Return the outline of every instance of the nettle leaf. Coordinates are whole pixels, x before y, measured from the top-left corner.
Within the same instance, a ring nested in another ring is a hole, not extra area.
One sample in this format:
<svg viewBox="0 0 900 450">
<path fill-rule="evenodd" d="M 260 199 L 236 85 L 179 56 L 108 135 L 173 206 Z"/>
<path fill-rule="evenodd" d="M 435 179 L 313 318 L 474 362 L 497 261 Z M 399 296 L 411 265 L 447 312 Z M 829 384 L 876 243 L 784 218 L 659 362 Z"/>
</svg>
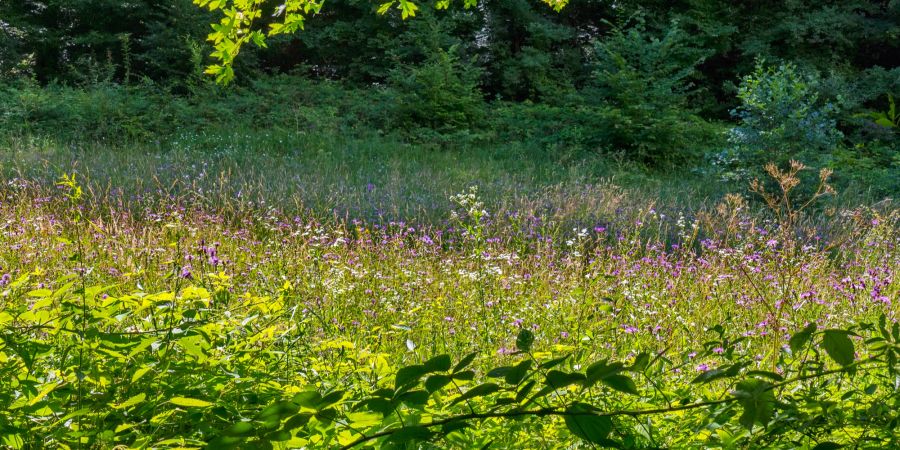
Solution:
<svg viewBox="0 0 900 450">
<path fill-rule="evenodd" d="M 849 337 L 849 332 L 842 330 L 825 330 L 823 333 L 822 345 L 829 357 L 842 366 L 847 366 L 853 363 L 855 358 L 855 351 L 853 342 Z"/>
<path fill-rule="evenodd" d="M 818 326 L 814 323 L 811 323 L 802 330 L 798 332 L 791 337 L 789 341 L 789 345 L 792 352 L 796 353 L 806 345 L 809 341 L 816 330 Z"/>
<path fill-rule="evenodd" d="M 575 403 L 565 410 L 568 414 L 563 418 L 569 431 L 573 434 L 589 442 L 597 444 L 606 445 L 610 443 L 607 438 L 613 428 L 613 424 L 610 417 L 590 414 L 597 411 L 592 406 L 584 403 Z"/>
<path fill-rule="evenodd" d="M 749 379 L 741 381 L 737 385 L 734 394 L 740 404 L 743 408 L 743 412 L 739 420 L 742 426 L 751 431 L 754 424 L 767 425 L 774 415 L 775 405 L 775 396 L 771 384 L 765 381 L 754 379 Z"/>
<path fill-rule="evenodd" d="M 516 346 L 519 351 L 528 353 L 530 351 L 534 342 L 534 334 L 529 330 L 524 328 L 519 331 L 516 341 Z"/>
</svg>

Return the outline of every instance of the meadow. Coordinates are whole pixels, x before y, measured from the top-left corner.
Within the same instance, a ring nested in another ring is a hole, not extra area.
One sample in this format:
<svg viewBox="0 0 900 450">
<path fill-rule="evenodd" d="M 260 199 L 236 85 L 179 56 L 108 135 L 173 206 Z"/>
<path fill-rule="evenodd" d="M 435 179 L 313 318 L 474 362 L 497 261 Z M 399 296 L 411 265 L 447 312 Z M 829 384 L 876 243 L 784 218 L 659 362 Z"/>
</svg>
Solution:
<svg viewBox="0 0 900 450">
<path fill-rule="evenodd" d="M 3 138 L 0 193 L 0 364 L 0 445 L 11 448 L 467 448 L 887 448 L 899 445 L 897 378 L 900 211 L 895 203 L 832 192 L 827 171 L 774 169 L 756 187 L 715 183 L 683 172 L 649 177 L 630 170 L 598 169 L 587 160 L 569 164 L 501 152 L 424 150 L 383 139 L 280 135 L 274 132 L 184 134 L 159 144 L 78 144 L 27 134 Z"/>
</svg>

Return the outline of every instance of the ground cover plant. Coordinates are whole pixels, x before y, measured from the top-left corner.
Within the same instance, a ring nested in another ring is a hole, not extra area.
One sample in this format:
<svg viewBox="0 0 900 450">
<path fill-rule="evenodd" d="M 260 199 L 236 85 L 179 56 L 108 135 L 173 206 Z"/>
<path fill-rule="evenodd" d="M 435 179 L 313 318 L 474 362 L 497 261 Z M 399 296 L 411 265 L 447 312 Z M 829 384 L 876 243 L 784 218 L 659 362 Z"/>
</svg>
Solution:
<svg viewBox="0 0 900 450">
<path fill-rule="evenodd" d="M 57 179 L 59 165 L 42 170 L 32 163 L 26 179 L 7 172 L 2 193 L 0 396 L 8 407 L 0 422 L 3 445 L 14 448 L 68 447 L 189 448 L 475 447 L 788 448 L 888 447 L 897 444 L 896 323 L 899 212 L 891 202 L 851 207 L 827 203 L 831 193 L 826 170 L 815 187 L 795 195 L 801 165 L 768 168 L 771 179 L 713 202 L 661 204 L 609 182 L 591 186 L 569 180 L 557 198 L 552 188 L 536 189 L 513 204 L 483 198 L 506 188 L 504 177 L 484 177 L 482 185 L 443 197 L 443 218 L 425 215 L 414 223 L 375 217 L 362 220 L 301 206 L 302 191 L 280 204 L 260 190 L 250 199 L 214 191 L 232 176 L 219 166 L 199 180 L 186 163 L 168 170 L 190 178 L 123 196 L 106 189 L 116 170 L 144 172 L 154 164 L 172 164 L 152 155 L 132 168 L 69 170 Z M 556 214 L 549 214 L 543 202 L 555 202 Z M 205 195 L 232 201 L 202 202 Z M 374 196 L 379 187 L 359 186 Z"/>
</svg>

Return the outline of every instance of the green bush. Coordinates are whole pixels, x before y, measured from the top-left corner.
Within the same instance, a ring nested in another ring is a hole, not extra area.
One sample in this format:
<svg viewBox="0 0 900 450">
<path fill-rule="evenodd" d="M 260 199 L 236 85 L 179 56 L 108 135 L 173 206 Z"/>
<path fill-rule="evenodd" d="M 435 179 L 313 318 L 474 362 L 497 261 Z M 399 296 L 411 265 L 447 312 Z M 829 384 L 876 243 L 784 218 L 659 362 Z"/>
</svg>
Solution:
<svg viewBox="0 0 900 450">
<path fill-rule="evenodd" d="M 769 161 L 784 163 L 791 159 L 797 159 L 811 165 L 820 165 L 829 163 L 835 150 L 840 147 L 843 135 L 836 125 L 841 109 L 839 96 L 831 100 L 819 95 L 821 80 L 816 74 L 802 72 L 795 64 L 785 63 L 778 66 L 766 67 L 764 62 L 760 61 L 754 72 L 743 79 L 738 91 L 738 98 L 742 104 L 732 112 L 740 123 L 731 129 L 728 136 L 730 152 L 748 167 L 758 167 Z"/>
<path fill-rule="evenodd" d="M 479 74 L 477 70 L 461 61 L 455 54 L 455 47 L 451 47 L 448 51 L 437 49 L 429 54 L 427 59 L 422 64 L 394 71 L 391 78 L 391 84 L 397 93 L 394 108 L 394 127 L 405 130 L 423 128 L 441 132 L 452 132 L 471 129 L 477 126 L 483 118 L 485 105 L 483 97 L 477 87 Z"/>
</svg>

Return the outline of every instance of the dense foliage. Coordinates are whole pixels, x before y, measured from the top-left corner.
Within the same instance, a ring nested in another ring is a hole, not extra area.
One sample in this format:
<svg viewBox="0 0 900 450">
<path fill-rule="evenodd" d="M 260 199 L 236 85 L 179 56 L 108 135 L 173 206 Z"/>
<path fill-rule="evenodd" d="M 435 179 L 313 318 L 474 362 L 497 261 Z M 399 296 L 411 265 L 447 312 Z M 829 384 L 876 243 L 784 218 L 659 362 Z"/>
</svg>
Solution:
<svg viewBox="0 0 900 450">
<path fill-rule="evenodd" d="M 0 76 L 18 92 L 25 79 L 44 85 L 80 86 L 88 91 L 141 85 L 139 98 L 152 91 L 170 93 L 198 109 L 188 114 L 210 116 L 209 78 L 201 73 L 217 61 L 206 56 L 216 51 L 220 70 L 237 73 L 237 83 L 254 90 L 268 84 L 265 74 L 295 74 L 297 83 L 308 86 L 301 78 L 338 81 L 343 88 L 363 96 L 357 109 L 379 96 L 381 110 L 364 126 L 383 132 L 398 131 L 417 142 L 450 142 L 477 134 L 498 140 L 536 140 L 562 160 L 592 154 L 614 155 L 651 168 L 703 166 L 712 176 L 733 177 L 771 160 L 799 159 L 810 165 L 846 168 L 838 178 L 858 181 L 873 177 L 886 181 L 897 178 L 897 128 L 872 115 L 888 111 L 890 99 L 900 97 L 900 7 L 896 1 L 793 1 L 781 8 L 774 3 L 691 0 L 671 2 L 573 0 L 557 11 L 537 0 L 490 0 L 478 3 L 371 3 L 358 0 L 339 0 L 324 7 L 316 2 L 290 2 L 280 5 L 248 0 L 203 2 L 204 10 L 187 0 L 118 2 L 103 0 L 30 0 L 0 4 Z M 331 116 L 334 111 L 287 95 L 268 98 L 263 109 L 306 110 L 308 116 Z M 243 121 L 257 128 L 279 124 L 262 117 Z M 223 11 L 243 17 L 216 24 Z M 222 44 L 235 45 L 245 39 L 246 45 L 223 52 Z M 233 120 L 234 113 L 224 113 L 215 120 Z M 235 66 L 221 66 L 224 57 Z M 98 119 L 109 122 L 105 112 Z"/>
</svg>

